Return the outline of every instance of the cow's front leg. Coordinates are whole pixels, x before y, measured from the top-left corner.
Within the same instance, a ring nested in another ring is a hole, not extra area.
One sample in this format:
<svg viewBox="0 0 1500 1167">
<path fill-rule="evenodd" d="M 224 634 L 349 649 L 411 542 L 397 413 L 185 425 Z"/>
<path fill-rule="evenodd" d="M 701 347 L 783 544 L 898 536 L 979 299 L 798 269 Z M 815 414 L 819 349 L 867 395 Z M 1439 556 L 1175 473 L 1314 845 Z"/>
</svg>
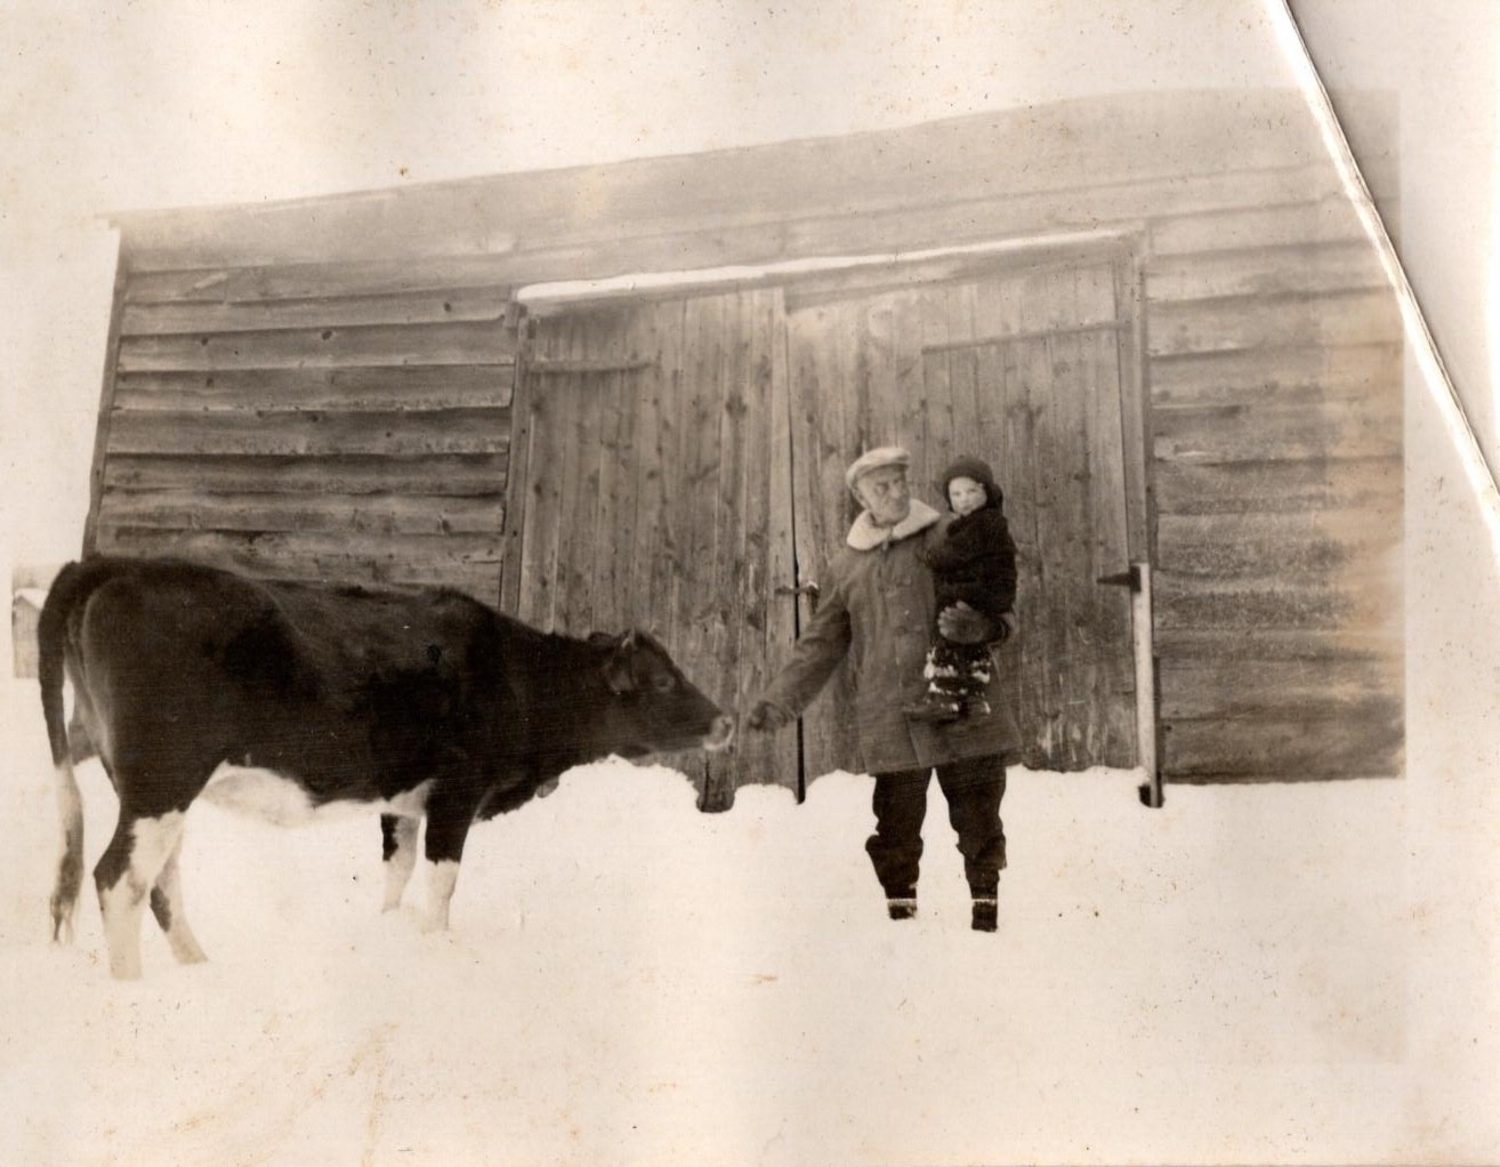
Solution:
<svg viewBox="0 0 1500 1167">
<path fill-rule="evenodd" d="M 383 910 L 390 911 L 398 908 L 415 866 L 417 856 L 416 843 L 420 822 L 418 818 L 386 814 L 380 817 L 383 839 L 383 859 L 385 875 L 385 893 Z"/>
<path fill-rule="evenodd" d="M 462 795 L 445 797 L 436 793 L 429 803 L 424 850 L 428 865 L 428 907 L 426 928 L 431 931 L 447 930 L 450 904 L 454 892 L 466 837 L 477 810 L 473 799 Z"/>
</svg>

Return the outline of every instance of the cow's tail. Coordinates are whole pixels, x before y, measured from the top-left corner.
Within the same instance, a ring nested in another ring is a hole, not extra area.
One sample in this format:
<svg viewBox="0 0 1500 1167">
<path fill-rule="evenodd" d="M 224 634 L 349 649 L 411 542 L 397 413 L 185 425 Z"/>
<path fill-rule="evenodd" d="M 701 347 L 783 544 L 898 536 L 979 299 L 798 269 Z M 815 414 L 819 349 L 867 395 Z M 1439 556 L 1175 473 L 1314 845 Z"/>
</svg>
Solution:
<svg viewBox="0 0 1500 1167">
<path fill-rule="evenodd" d="M 38 622 L 38 673 L 42 705 L 53 763 L 57 766 L 67 759 L 69 754 L 63 692 L 66 644 L 66 615 L 62 605 L 54 602 L 56 592 L 51 592 L 45 603 Z"/>
<path fill-rule="evenodd" d="M 100 581 L 102 572 L 87 563 L 70 563 L 60 572 L 50 588 L 38 621 L 38 668 L 42 705 L 53 763 L 62 837 L 62 848 L 51 905 L 54 941 L 69 941 L 72 937 L 72 915 L 81 888 L 83 859 L 83 818 L 81 797 L 73 768 L 73 752 L 65 714 L 63 688 L 66 666 L 68 630 L 72 614 Z"/>
</svg>

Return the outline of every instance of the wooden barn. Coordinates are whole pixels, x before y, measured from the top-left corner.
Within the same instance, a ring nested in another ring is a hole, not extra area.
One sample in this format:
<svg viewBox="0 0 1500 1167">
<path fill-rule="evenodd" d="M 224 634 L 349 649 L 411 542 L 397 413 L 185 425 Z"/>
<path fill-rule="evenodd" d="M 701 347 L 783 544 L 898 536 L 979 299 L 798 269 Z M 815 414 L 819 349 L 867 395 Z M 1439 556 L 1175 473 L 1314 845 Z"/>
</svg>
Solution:
<svg viewBox="0 0 1500 1167">
<path fill-rule="evenodd" d="M 451 584 L 558 631 L 648 627 L 725 707 L 745 708 L 786 654 L 815 600 L 816 579 L 852 516 L 841 471 L 863 447 L 899 441 L 913 451 L 919 495 L 952 456 L 980 453 L 996 466 L 1021 554 L 1020 636 L 1010 645 L 1030 766 L 1066 771 L 1150 761 L 1167 781 L 1299 780 L 1400 774 L 1402 763 L 1402 331 L 1396 302 L 1299 95 L 1226 91 L 1089 99 L 852 136 L 280 203 L 118 216 L 121 244 L 85 551 L 177 553 L 282 577 Z M 746 739 L 727 760 L 684 759 L 716 802 L 746 781 L 790 784 L 853 763 L 836 685 L 794 735 Z M 1151 608 L 1111 581 L 1135 565 L 1151 580 Z M 1365 176 L 1376 190 L 1395 190 L 1394 165 Z"/>
</svg>

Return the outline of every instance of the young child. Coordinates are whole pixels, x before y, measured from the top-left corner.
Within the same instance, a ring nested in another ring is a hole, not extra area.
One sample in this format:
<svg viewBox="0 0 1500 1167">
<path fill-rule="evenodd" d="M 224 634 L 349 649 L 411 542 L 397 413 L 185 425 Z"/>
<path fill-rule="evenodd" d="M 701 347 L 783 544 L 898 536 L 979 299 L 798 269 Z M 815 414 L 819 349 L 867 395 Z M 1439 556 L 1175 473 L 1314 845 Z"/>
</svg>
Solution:
<svg viewBox="0 0 1500 1167">
<path fill-rule="evenodd" d="M 1000 626 L 1013 607 L 1016 594 L 1015 548 L 1003 511 L 1003 495 L 987 462 L 967 456 L 954 462 L 942 475 L 943 493 L 954 516 L 941 539 L 923 555 L 934 576 L 937 613 L 962 601 Z M 923 699 L 904 710 L 915 721 L 952 722 L 968 713 L 989 714 L 984 692 L 991 678 L 992 663 L 987 644 L 960 644 L 948 640 L 935 629 L 924 672 L 929 684 Z"/>
</svg>

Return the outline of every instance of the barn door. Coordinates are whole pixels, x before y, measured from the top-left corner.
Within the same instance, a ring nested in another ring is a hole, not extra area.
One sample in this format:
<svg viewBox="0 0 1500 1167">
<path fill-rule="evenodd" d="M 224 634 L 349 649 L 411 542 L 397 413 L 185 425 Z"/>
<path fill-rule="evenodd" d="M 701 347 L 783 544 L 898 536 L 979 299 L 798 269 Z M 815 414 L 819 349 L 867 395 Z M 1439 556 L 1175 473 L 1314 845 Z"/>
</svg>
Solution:
<svg viewBox="0 0 1500 1167">
<path fill-rule="evenodd" d="M 1125 568 L 1129 560 L 1122 368 L 1129 375 L 1130 315 L 1114 257 L 1042 268 L 938 273 L 938 278 L 846 276 L 799 284 L 786 290 L 793 425 L 798 563 L 813 580 L 843 536 L 855 510 L 841 480 L 845 466 L 861 449 L 899 443 L 914 454 L 911 479 L 916 496 L 941 507 L 936 480 L 951 459 L 969 453 L 987 458 L 996 471 L 1019 552 L 1019 637 L 1004 650 L 1002 666 L 1018 673 L 1017 710 L 1028 767 L 1055 770 L 1135 765 L 1135 697 L 1128 593 L 1096 582 Z M 810 777 L 850 764 L 848 693 L 840 679 L 829 700 L 811 709 L 804 727 Z"/>
<path fill-rule="evenodd" d="M 504 604 L 530 624 L 576 635 L 640 626 L 659 637 L 690 678 L 729 713 L 745 709 L 795 641 L 795 606 L 774 587 L 791 576 L 789 441 L 780 291 L 762 290 L 536 312 L 528 330 L 518 394 L 513 483 L 506 555 Z M 796 746 L 792 735 L 744 735 L 726 755 L 685 755 L 667 760 L 697 780 L 708 804 L 727 805 L 735 785 L 751 782 L 798 783 Z"/>
</svg>

